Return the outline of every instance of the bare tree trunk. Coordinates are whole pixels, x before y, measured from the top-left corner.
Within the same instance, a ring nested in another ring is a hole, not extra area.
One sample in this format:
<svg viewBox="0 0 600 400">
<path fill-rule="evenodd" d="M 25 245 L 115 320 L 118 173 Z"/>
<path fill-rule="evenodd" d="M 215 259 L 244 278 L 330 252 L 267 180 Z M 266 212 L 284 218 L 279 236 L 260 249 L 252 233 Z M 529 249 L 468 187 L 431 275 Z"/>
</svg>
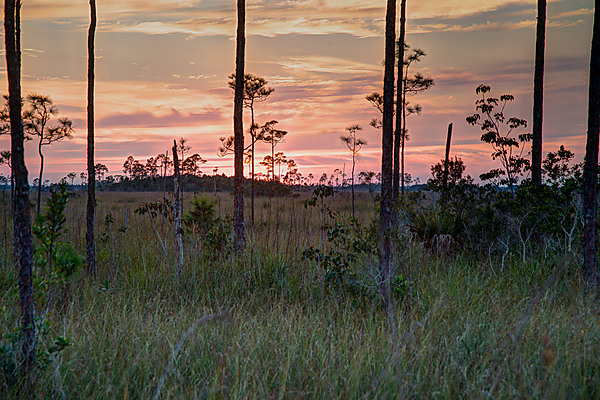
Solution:
<svg viewBox="0 0 600 400">
<path fill-rule="evenodd" d="M 402 131 L 401 142 L 401 195 L 404 196 L 405 192 L 405 150 L 406 136 L 407 132 L 406 125 L 407 112 L 406 107 L 406 89 L 403 84 L 402 91 L 402 121 L 402 126 L 401 133 Z M 403 82 L 406 82 L 408 78 L 408 66 L 404 72 Z"/>
<path fill-rule="evenodd" d="M 21 114 L 22 110 L 21 99 L 21 61 L 20 38 L 20 1 L 10 0 L 5 0 L 4 16 L 5 40 L 9 94 L 10 123 L 11 127 L 11 152 L 12 172 L 15 184 L 15 192 L 13 217 L 17 259 L 19 264 L 19 275 L 18 282 L 20 303 L 22 336 L 21 351 L 21 366 L 20 371 L 25 387 L 25 396 L 33 391 L 34 378 L 33 369 L 35 365 L 35 314 L 33 288 L 33 253 L 30 213 L 28 175 L 24 157 L 24 134 Z"/>
<path fill-rule="evenodd" d="M 252 139 L 251 148 L 251 158 L 252 156 L 251 163 L 252 163 L 251 168 L 251 178 L 252 180 L 251 185 L 251 226 L 254 227 L 255 217 L 255 143 L 256 141 L 255 136 L 256 134 L 254 126 L 255 126 L 254 109 L 252 105 L 251 110 L 251 141 Z"/>
<path fill-rule="evenodd" d="M 234 246 L 237 252 L 243 252 L 245 248 L 244 198 L 243 154 L 244 150 L 243 115 L 243 108 L 245 53 L 245 0 L 237 0 L 238 24 L 237 28 L 236 53 L 236 76 L 234 102 Z"/>
<path fill-rule="evenodd" d="M 399 196 L 400 176 L 400 151 L 403 128 L 402 122 L 403 94 L 404 47 L 406 31 L 406 0 L 401 0 L 400 31 L 400 36 L 398 42 L 398 63 L 396 103 L 396 118 L 394 139 L 393 184 L 393 194 L 394 202 L 396 202 Z"/>
<path fill-rule="evenodd" d="M 174 190 L 173 194 L 174 198 L 174 210 L 175 214 L 174 223 L 174 227 L 177 250 L 178 258 L 177 256 L 176 273 L 176 282 L 179 283 L 179 279 L 183 268 L 183 253 L 182 230 L 181 224 L 182 220 L 181 194 L 180 181 L 180 170 L 178 156 L 176 149 L 176 141 L 174 140 L 173 152 L 174 162 Z"/>
<path fill-rule="evenodd" d="M 94 157 L 95 145 L 94 104 L 95 54 L 94 47 L 97 18 L 96 13 L 96 0 L 89 0 L 90 8 L 90 24 L 88 34 L 88 93 L 87 116 L 87 127 L 88 131 L 87 138 L 87 159 L 88 181 L 87 215 L 86 218 L 87 227 L 86 234 L 86 243 L 87 265 L 88 270 L 95 278 L 96 272 L 94 222 L 95 222 L 95 185 L 96 181 L 95 176 L 95 162 Z"/>
<path fill-rule="evenodd" d="M 538 14 L 537 19 L 536 44 L 534 82 L 534 95 L 532 141 L 532 164 L 531 168 L 532 174 L 532 180 L 534 184 L 542 185 L 542 173 L 541 168 L 542 160 L 543 102 L 544 80 L 545 42 L 546 12 L 546 0 L 538 0 Z"/>
<path fill-rule="evenodd" d="M 37 207 L 36 215 L 40 215 L 41 205 L 41 189 L 43 172 L 44 162 L 44 157 L 42 151 L 42 142 L 43 136 L 40 136 L 40 139 L 38 145 L 38 152 L 40 159 L 40 168 L 38 181 L 37 194 L 37 202 L 36 209 Z M 42 133 L 43 135 L 43 131 L 42 129 Z"/>
<path fill-rule="evenodd" d="M 354 145 L 354 150 L 352 156 L 352 171 L 351 182 L 352 202 L 352 217 L 355 218 L 355 196 L 354 183 L 355 163 L 355 153 L 356 145 Z M 356 143 L 356 139 L 354 139 L 355 144 Z"/>
<path fill-rule="evenodd" d="M 392 172 L 394 120 L 393 116 L 394 110 L 393 98 L 394 94 L 395 41 L 396 0 L 387 0 L 385 39 L 385 55 L 384 86 L 383 90 L 384 104 L 382 138 L 382 188 L 380 210 L 379 241 L 380 251 L 380 278 L 379 289 L 386 308 L 391 306 L 390 277 L 392 257 L 391 244 L 391 236 L 393 224 L 393 213 L 394 203 L 392 187 Z"/>
<path fill-rule="evenodd" d="M 449 171 L 449 160 L 451 141 L 453 127 L 453 123 L 450 123 L 448 127 L 446 146 L 445 155 L 444 167 L 443 186 L 445 190 L 447 188 Z"/>
<path fill-rule="evenodd" d="M 163 199 L 167 198 L 166 197 L 166 178 L 168 163 L 168 150 L 166 150 L 165 155 L 164 167 L 163 174 Z"/>
<path fill-rule="evenodd" d="M 11 164 L 10 166 L 11 172 L 11 215 L 16 215 L 16 196 L 15 181 L 13 172 L 14 170 Z M 13 264 L 17 270 L 19 265 L 19 260 L 17 250 L 19 247 L 19 241 L 18 232 L 13 231 Z"/>
<path fill-rule="evenodd" d="M 584 196 L 583 200 L 584 218 L 583 257 L 584 255 L 583 272 L 584 279 L 590 290 L 596 290 L 598 285 L 597 234 L 596 230 L 598 210 L 597 200 L 598 184 L 598 159 L 600 123 L 600 0 L 595 0 L 594 24 L 591 50 L 588 117 L 588 130 L 586 151 L 584 167 Z"/>
</svg>

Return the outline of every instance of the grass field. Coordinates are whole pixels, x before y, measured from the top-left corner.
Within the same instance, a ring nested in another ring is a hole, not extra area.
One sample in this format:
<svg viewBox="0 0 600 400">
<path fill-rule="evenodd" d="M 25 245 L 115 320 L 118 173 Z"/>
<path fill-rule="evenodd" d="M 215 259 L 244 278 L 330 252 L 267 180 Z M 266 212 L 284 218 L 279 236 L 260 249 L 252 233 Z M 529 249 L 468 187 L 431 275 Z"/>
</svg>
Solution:
<svg viewBox="0 0 600 400">
<path fill-rule="evenodd" d="M 95 280 L 83 269 L 76 273 L 51 304 L 47 319 L 53 322 L 48 337 L 59 335 L 70 338 L 70 345 L 40 373 L 36 393 L 42 398 L 89 399 L 152 399 L 163 379 L 160 398 L 352 399 L 423 398 L 546 398 L 585 399 L 600 398 L 600 314 L 596 303 L 583 295 L 578 258 L 556 254 L 528 259 L 526 263 L 511 249 L 502 266 L 499 258 L 481 254 L 438 255 L 411 235 L 403 235 L 399 246 L 394 310 L 387 314 L 374 294 L 378 264 L 375 256 L 363 256 L 351 264 L 363 290 L 353 291 L 325 283 L 325 272 L 301 254 L 309 245 L 318 246 L 321 239 L 321 214 L 318 208 L 304 208 L 307 193 L 285 198 L 257 198 L 255 227 L 248 226 L 248 247 L 245 257 L 234 257 L 225 251 L 210 251 L 195 234 L 186 235 L 183 272 L 179 284 L 175 282 L 172 228 L 167 232 L 168 223 L 157 219 L 154 224 L 167 248 L 166 256 L 149 218 L 133 213 L 142 202 L 161 200 L 162 193 L 103 193 L 98 194 L 97 225 L 98 276 Z M 2 269 L 0 273 L 0 334 L 3 340 L 19 326 L 16 275 L 11 263 L 11 223 L 6 201 L 0 214 Z M 85 238 L 85 195 L 69 199 L 65 237 L 83 254 Z M 361 192 L 357 201 L 357 218 L 367 226 L 375 216 L 375 208 L 370 194 Z M 325 201 L 343 217 L 351 214 L 350 195 L 343 193 Z M 212 195 L 219 215 L 232 214 L 232 198 L 226 194 Z M 217 314 L 226 309 L 227 315 L 201 324 L 182 340 L 184 333 L 206 314 Z M 0 397 L 10 397 L 5 375 L 0 378 Z M 109 213 L 114 223 L 104 223 Z M 186 194 L 186 208 L 192 194 Z"/>
</svg>

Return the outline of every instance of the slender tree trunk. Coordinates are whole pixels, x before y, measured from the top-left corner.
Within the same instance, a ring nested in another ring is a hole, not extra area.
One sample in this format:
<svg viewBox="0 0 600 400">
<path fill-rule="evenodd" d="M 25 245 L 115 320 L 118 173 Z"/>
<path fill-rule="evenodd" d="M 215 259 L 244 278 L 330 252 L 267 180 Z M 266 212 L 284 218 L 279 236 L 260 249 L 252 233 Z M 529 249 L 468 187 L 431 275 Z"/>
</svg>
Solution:
<svg viewBox="0 0 600 400">
<path fill-rule="evenodd" d="M 534 95 L 532 141 L 532 164 L 531 168 L 532 174 L 532 180 L 534 184 L 542 185 L 542 173 L 541 169 L 542 161 L 543 123 L 543 102 L 544 80 L 545 44 L 546 12 L 547 0 L 538 0 L 538 14 L 537 19 L 536 42 L 534 84 Z"/>
<path fill-rule="evenodd" d="M 407 94 L 405 85 L 403 84 L 402 91 L 402 123 L 401 157 L 401 193 L 403 197 L 405 193 L 405 146 L 407 133 L 406 122 L 407 115 L 406 106 L 406 96 Z M 403 79 L 403 83 L 407 81 L 408 77 L 408 66 L 404 72 L 405 74 Z"/>
<path fill-rule="evenodd" d="M 273 143 L 271 143 L 272 151 L 272 181 L 275 182 L 274 175 L 274 147 L 275 147 Z"/>
<path fill-rule="evenodd" d="M 352 172 L 351 181 L 352 201 L 352 215 L 354 219 L 355 217 L 355 198 L 354 183 L 355 163 L 355 158 L 356 146 L 355 144 L 352 156 Z M 356 142 L 356 139 L 354 139 L 354 142 Z"/>
<path fill-rule="evenodd" d="M 9 107 L 11 130 L 11 153 L 12 173 L 15 181 L 13 218 L 16 249 L 14 249 L 17 256 L 19 271 L 18 281 L 21 317 L 22 340 L 21 345 L 21 366 L 20 371 L 25 387 L 25 396 L 33 391 L 34 377 L 33 370 L 35 363 L 35 314 L 33 288 L 33 253 L 30 213 L 28 175 L 24 157 L 24 133 L 21 114 L 21 62 L 20 39 L 20 1 L 10 0 L 5 0 L 4 16 L 5 40 L 9 94 Z"/>
<path fill-rule="evenodd" d="M 163 199 L 166 198 L 166 179 L 168 163 L 168 150 L 166 150 L 165 155 L 164 167 L 163 178 Z"/>
<path fill-rule="evenodd" d="M 447 189 L 448 182 L 449 168 L 449 160 L 451 141 L 453 127 L 453 123 L 450 123 L 448 127 L 446 146 L 445 153 L 444 168 L 443 185 L 444 189 Z"/>
<path fill-rule="evenodd" d="M 44 157 L 42 151 L 42 139 L 43 139 L 40 135 L 40 139 L 38 145 L 38 151 L 40 159 L 40 168 L 38 181 L 37 194 L 37 202 L 36 209 L 37 207 L 36 215 L 40 215 L 41 205 L 41 189 L 43 172 L 44 162 Z M 42 135 L 43 133 L 43 127 L 42 129 Z"/>
<path fill-rule="evenodd" d="M 16 201 L 16 194 L 15 181 L 13 172 L 14 170 L 11 164 L 10 166 L 11 172 L 11 215 L 16 215 L 16 209 L 17 209 L 15 201 Z M 17 270 L 20 264 L 17 252 L 17 250 L 19 247 L 19 241 L 18 232 L 13 231 L 13 264 Z"/>
<path fill-rule="evenodd" d="M 406 0 L 401 0 L 400 31 L 400 36 L 398 42 L 398 64 L 396 96 L 396 116 L 394 142 L 393 193 L 394 202 L 396 202 L 399 196 L 400 176 L 400 150 L 402 138 L 402 123 L 403 95 L 404 57 L 404 47 L 406 31 Z"/>
<path fill-rule="evenodd" d="M 87 159 L 88 181 L 87 215 L 86 218 L 87 227 L 86 234 L 86 243 L 87 265 L 88 270 L 94 277 L 96 276 L 95 243 L 94 225 L 95 219 L 95 186 L 96 181 L 95 176 L 95 162 L 94 158 L 95 144 L 94 104 L 95 54 L 94 47 L 97 18 L 96 13 L 96 0 L 89 0 L 90 8 L 90 24 L 88 34 L 88 89 L 87 120 L 87 128 L 88 132 L 87 139 Z"/>
<path fill-rule="evenodd" d="M 183 253 L 182 230 L 181 223 L 182 225 L 182 217 L 180 177 L 180 166 L 176 149 L 176 141 L 174 140 L 173 152 L 174 160 L 174 177 L 173 181 L 174 185 L 174 210 L 175 214 L 174 223 L 174 227 L 177 250 L 176 279 L 177 284 L 179 283 L 179 279 L 183 268 Z"/>
<path fill-rule="evenodd" d="M 595 0 L 595 6 L 592 45 L 591 50 L 588 119 L 588 131 L 584 170 L 584 225 L 583 250 L 584 254 L 583 273 L 584 280 L 591 290 L 597 290 L 599 276 L 597 254 L 597 226 L 598 206 L 597 202 L 598 188 L 598 159 L 600 123 L 600 0 Z"/>
<path fill-rule="evenodd" d="M 255 129 L 255 125 L 254 110 L 252 105 L 251 110 L 251 141 L 252 139 L 251 148 L 251 180 L 252 178 L 251 187 L 251 223 L 252 227 L 254 226 L 255 216 L 255 155 L 255 143 L 256 141 L 255 136 L 256 134 Z"/>
<path fill-rule="evenodd" d="M 245 58 L 245 0 L 237 0 L 238 24 L 237 28 L 236 53 L 236 80 L 234 102 L 234 199 L 234 246 L 237 252 L 243 252 L 245 248 L 244 198 L 243 154 L 244 150 L 243 117 L 244 68 Z"/>
<path fill-rule="evenodd" d="M 382 134 L 382 186 L 380 210 L 379 240 L 380 252 L 380 277 L 379 290 L 386 307 L 391 306 L 390 279 L 392 257 L 391 238 L 393 223 L 393 213 L 394 203 L 392 187 L 394 116 L 394 105 L 393 101 L 394 93 L 395 41 L 396 0 L 387 0 L 385 39 L 385 56 L 384 83 L 383 93 L 384 103 Z"/>
</svg>

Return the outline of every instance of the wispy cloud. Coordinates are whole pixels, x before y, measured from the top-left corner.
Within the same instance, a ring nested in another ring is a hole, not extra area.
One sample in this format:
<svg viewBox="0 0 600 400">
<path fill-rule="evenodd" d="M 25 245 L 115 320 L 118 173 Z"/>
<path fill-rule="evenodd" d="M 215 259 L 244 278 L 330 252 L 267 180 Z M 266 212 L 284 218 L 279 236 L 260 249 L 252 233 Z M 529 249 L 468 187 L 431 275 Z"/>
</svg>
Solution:
<svg viewBox="0 0 600 400">
<path fill-rule="evenodd" d="M 361 37 L 379 36 L 383 33 L 385 11 L 383 2 L 379 0 L 256 0 L 248 2 L 247 21 L 247 34 L 267 36 L 290 34 L 322 34 L 345 33 Z M 233 36 L 235 32 L 235 2 L 219 0 L 189 1 L 166 0 L 158 2 L 106 0 L 99 8 L 101 29 L 124 32 L 141 32 L 149 34 L 160 34 L 179 33 L 204 36 L 218 35 Z M 423 0 L 409 3 L 409 30 L 416 32 L 428 32 L 433 30 L 484 29 L 517 29 L 527 25 L 526 21 L 531 20 L 534 0 L 490 0 L 483 2 L 476 0 Z M 65 1 L 34 0 L 25 4 L 24 20 L 55 17 L 59 22 L 69 18 L 87 18 L 89 12 L 85 4 L 75 5 Z M 564 19 L 585 15 L 590 9 L 581 8 L 558 14 L 556 18 Z M 526 20 L 514 22 L 520 14 L 526 15 Z M 511 22 L 501 20 L 511 18 Z"/>
<path fill-rule="evenodd" d="M 208 110 L 201 113 L 193 113 L 183 114 L 175 109 L 171 109 L 169 113 L 164 115 L 156 115 L 147 111 L 140 111 L 128 114 L 122 113 L 111 114 L 103 117 L 97 121 L 97 126 L 101 128 L 128 127 L 172 127 L 187 126 L 196 124 L 220 121 L 222 118 L 222 113 L 217 109 Z"/>
</svg>

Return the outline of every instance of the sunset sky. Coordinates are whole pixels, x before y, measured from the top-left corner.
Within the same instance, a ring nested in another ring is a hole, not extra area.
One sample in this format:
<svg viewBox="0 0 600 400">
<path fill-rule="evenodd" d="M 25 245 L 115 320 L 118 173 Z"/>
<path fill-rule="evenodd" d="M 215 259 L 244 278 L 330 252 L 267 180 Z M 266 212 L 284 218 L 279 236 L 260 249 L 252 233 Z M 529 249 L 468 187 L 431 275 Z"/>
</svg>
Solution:
<svg viewBox="0 0 600 400">
<path fill-rule="evenodd" d="M 233 159 L 217 157 L 218 137 L 232 134 L 233 96 L 226 77 L 234 71 L 236 0 L 98 0 L 96 115 L 97 161 L 109 166 L 109 174 L 122 174 L 122 164 L 129 154 L 142 161 L 171 147 L 173 138 L 187 137 L 193 152 L 208 160 L 202 171 L 211 174 L 214 167 L 230 175 Z M 340 139 L 346 125 L 361 124 L 367 144 L 360 153 L 357 170 L 380 171 L 381 133 L 368 124 L 379 113 L 364 99 L 370 92 L 382 90 L 385 0 L 247 0 L 247 72 L 265 77 L 276 91 L 267 102 L 256 105 L 257 121 L 279 120 L 278 128 L 289 131 L 286 142 L 276 148 L 295 160 L 302 175 L 328 173 L 351 163 L 347 149 Z M 474 112 L 475 87 L 482 82 L 492 86 L 492 94 L 514 93 L 516 99 L 507 113 L 531 121 L 536 2 L 532 0 L 408 0 L 407 43 L 428 53 L 416 69 L 435 80 L 433 89 L 410 100 L 423 106 L 423 115 L 408 118 L 407 171 L 425 181 L 430 175 L 430 165 L 442 159 L 447 123 L 455 122 L 452 154 L 462 157 L 470 175 L 475 176 L 494 167 L 488 146 L 480 142 L 480 131 L 465 122 L 465 117 Z M 75 138 L 46 147 L 48 165 L 44 177 L 56 181 L 68 173 L 85 171 L 86 115 L 86 41 L 89 18 L 88 2 L 67 0 L 24 0 L 22 13 L 23 49 L 23 93 L 37 92 L 51 95 L 62 114 L 74 120 Z M 593 0 L 550 0 L 548 6 L 545 95 L 544 151 L 554 151 L 563 143 L 581 159 L 585 146 L 588 76 L 593 7 Z M 36 178 L 39 165 L 35 144 L 29 143 L 26 151 L 31 180 Z M 260 143 L 256 159 L 262 159 L 269 147 Z M 1 137 L 0 149 L 9 149 L 9 137 Z M 5 61 L 1 63 L 0 78 L 6 82 Z"/>
</svg>

